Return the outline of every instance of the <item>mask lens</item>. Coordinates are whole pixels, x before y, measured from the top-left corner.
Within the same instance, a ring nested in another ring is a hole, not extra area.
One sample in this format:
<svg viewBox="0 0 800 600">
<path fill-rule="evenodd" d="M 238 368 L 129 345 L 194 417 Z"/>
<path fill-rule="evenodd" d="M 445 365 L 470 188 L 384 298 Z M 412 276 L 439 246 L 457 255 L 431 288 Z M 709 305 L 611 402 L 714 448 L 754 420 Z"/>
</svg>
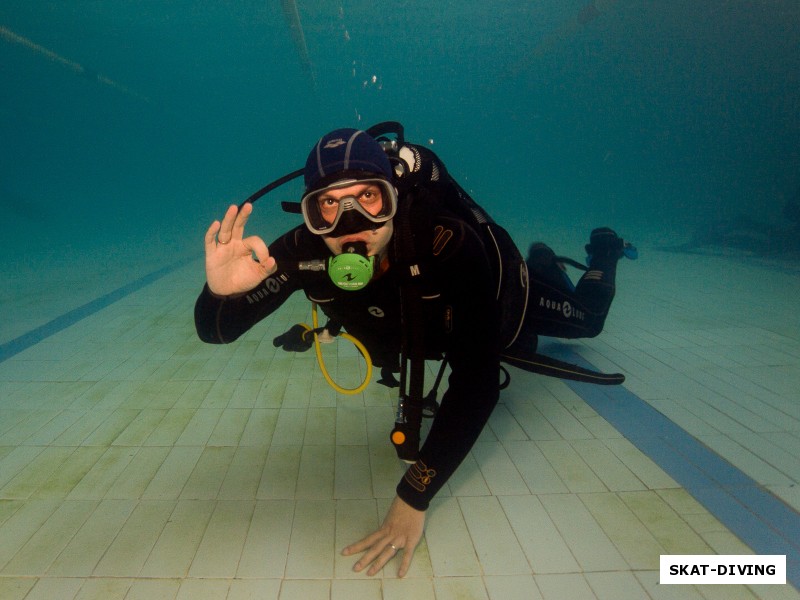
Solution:
<svg viewBox="0 0 800 600">
<path fill-rule="evenodd" d="M 365 180 L 344 180 L 308 194 L 301 200 L 302 213 L 307 226 L 313 233 L 326 234 L 333 232 L 344 212 L 355 210 L 372 223 L 381 224 L 394 217 L 397 203 L 396 191 L 390 183 L 382 179 L 367 179 Z"/>
</svg>

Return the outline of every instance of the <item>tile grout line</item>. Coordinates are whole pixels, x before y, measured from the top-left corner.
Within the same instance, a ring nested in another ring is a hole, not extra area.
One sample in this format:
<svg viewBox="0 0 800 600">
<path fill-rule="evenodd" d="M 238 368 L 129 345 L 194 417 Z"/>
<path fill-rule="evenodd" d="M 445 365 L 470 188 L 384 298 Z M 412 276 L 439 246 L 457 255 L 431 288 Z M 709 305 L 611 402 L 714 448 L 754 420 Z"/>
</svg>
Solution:
<svg viewBox="0 0 800 600">
<path fill-rule="evenodd" d="M 55 318 L 44 324 L 0 345 L 0 363 L 1 363 L 46 339 L 107 307 L 121 299 L 145 287 L 197 259 L 196 255 L 184 258 L 141 277 L 106 294 L 88 302 Z"/>
<path fill-rule="evenodd" d="M 594 385 L 580 382 L 564 381 L 567 385 L 642 452 L 649 457 L 727 527 L 756 552 L 762 554 L 787 554 L 787 578 L 796 588 L 800 588 L 800 548 L 792 532 L 800 531 L 800 515 L 762 486 L 636 395 L 623 387 L 602 389 Z M 561 359 L 577 363 L 587 368 L 595 368 L 571 348 L 553 346 L 551 352 Z"/>
</svg>

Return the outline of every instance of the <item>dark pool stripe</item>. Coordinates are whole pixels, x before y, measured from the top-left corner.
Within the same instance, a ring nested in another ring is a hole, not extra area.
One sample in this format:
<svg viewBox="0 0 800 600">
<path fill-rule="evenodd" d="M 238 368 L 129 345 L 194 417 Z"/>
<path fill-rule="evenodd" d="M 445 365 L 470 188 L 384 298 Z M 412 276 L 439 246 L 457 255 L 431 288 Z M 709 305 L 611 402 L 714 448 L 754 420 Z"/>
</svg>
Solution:
<svg viewBox="0 0 800 600">
<path fill-rule="evenodd" d="M 47 338 L 59 332 L 121 299 L 169 274 L 191 262 L 198 259 L 194 257 L 185 258 L 148 274 L 89 302 L 65 313 L 38 327 L 7 342 L 0 345 L 0 363 L 16 355 Z"/>
<path fill-rule="evenodd" d="M 603 386 L 567 381 L 567 385 L 641 451 L 648 456 L 757 554 L 778 554 L 787 556 L 787 580 L 800 589 L 800 514 L 765 488 L 673 422 L 646 402 L 622 386 Z M 558 358 L 591 369 L 595 368 L 575 352 L 562 346 L 546 349 Z"/>
</svg>

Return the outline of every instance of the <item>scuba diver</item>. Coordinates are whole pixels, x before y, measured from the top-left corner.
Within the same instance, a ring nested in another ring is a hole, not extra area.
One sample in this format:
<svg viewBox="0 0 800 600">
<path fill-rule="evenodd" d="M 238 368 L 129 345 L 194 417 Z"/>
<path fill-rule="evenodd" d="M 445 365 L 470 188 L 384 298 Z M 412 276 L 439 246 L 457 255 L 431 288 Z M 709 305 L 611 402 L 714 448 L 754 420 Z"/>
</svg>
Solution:
<svg viewBox="0 0 800 600">
<path fill-rule="evenodd" d="M 206 283 L 194 306 L 198 337 L 208 343 L 230 343 L 280 307 L 295 292 L 301 290 L 330 320 L 324 328 L 294 327 L 273 342 L 289 351 L 307 350 L 319 334 L 343 330 L 360 342 L 382 374 L 381 384 L 400 387 L 397 416 L 389 439 L 409 467 L 397 486 L 396 495 L 379 529 L 342 550 L 345 556 L 363 553 L 353 568 L 374 575 L 397 554 L 403 552 L 398 575 L 404 577 L 423 533 L 426 508 L 474 445 L 499 399 L 503 362 L 538 373 L 605 384 L 621 383 L 623 375 L 597 373 L 536 354 L 537 335 L 573 338 L 596 336 L 601 330 L 614 295 L 617 260 L 635 251 L 609 228 L 594 229 L 587 247 L 589 267 L 574 287 L 561 266 L 567 261 L 543 244 L 533 244 L 525 261 L 508 236 L 455 181 L 435 154 L 427 148 L 404 142 L 401 125 L 387 122 L 369 130 L 338 129 L 322 137 L 310 151 L 304 168 L 275 182 L 238 206 L 230 206 L 221 221 L 214 221 L 205 233 Z M 306 189 L 299 204 L 284 203 L 284 209 L 302 214 L 303 222 L 267 246 L 261 237 L 244 235 L 254 198 L 302 173 Z M 424 360 L 440 360 L 451 369 L 440 404 L 434 392 L 423 397 Z M 420 448 L 420 419 L 434 417 L 428 434 Z M 397 139 L 382 136 L 389 130 Z"/>
</svg>

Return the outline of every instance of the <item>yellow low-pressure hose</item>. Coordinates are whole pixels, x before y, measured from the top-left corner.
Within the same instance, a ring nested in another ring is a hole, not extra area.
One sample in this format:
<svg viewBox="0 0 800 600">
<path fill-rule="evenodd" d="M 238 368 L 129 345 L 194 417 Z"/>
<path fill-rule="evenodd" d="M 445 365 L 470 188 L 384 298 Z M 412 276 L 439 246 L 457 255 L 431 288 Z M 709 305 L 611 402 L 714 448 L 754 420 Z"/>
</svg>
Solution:
<svg viewBox="0 0 800 600">
<path fill-rule="evenodd" d="M 364 381 L 360 385 L 355 388 L 344 388 L 336 383 L 332 378 L 326 369 L 321 350 L 321 345 L 318 335 L 315 331 L 319 328 L 318 321 L 317 303 L 312 303 L 312 320 L 313 328 L 305 324 L 300 324 L 309 332 L 313 331 L 316 356 L 323 375 L 330 386 L 340 393 L 348 395 L 353 395 L 362 392 L 369 384 L 371 380 L 372 370 L 372 363 L 371 358 L 365 346 L 356 338 L 346 333 L 340 333 L 339 336 L 353 343 L 365 359 L 367 369 Z"/>
</svg>

